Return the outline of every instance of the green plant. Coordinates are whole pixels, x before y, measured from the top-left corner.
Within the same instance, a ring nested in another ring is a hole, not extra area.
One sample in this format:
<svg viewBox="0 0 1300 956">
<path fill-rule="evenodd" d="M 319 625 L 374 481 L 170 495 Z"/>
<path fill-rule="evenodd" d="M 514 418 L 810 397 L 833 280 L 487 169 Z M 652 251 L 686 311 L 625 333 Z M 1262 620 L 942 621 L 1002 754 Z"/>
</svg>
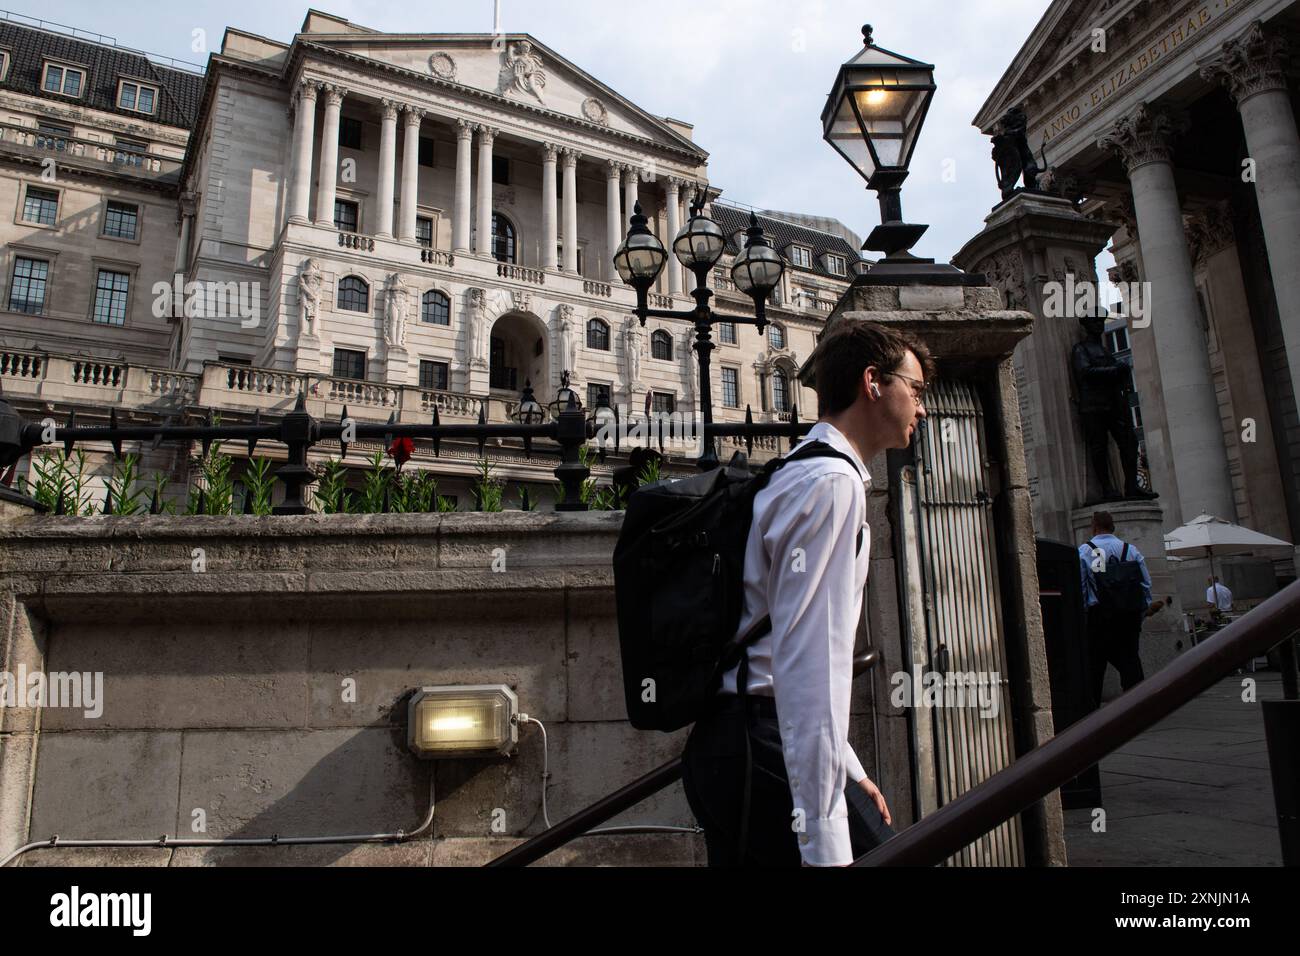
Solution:
<svg viewBox="0 0 1300 956">
<path fill-rule="evenodd" d="M 94 513 L 94 505 L 88 490 L 89 478 L 86 474 L 87 455 L 78 447 L 70 460 L 64 451 L 42 454 L 32 454 L 31 465 L 35 480 L 22 479 L 19 483 L 19 491 L 29 495 L 53 512 L 57 510 L 61 497 L 63 513 L 71 515 L 89 515 Z"/>
<path fill-rule="evenodd" d="M 638 484 L 641 485 L 651 484 L 660 480 L 661 472 L 660 460 L 656 458 L 646 462 L 638 476 Z"/>
<path fill-rule="evenodd" d="M 479 459 L 477 466 L 479 474 L 474 484 L 473 489 L 477 505 L 476 510 L 482 512 L 499 512 L 503 510 L 504 487 L 505 483 L 500 479 L 492 477 L 494 466 L 485 459 Z"/>
<path fill-rule="evenodd" d="M 314 501 L 318 510 L 325 514 L 346 513 L 350 512 L 350 503 L 346 493 L 347 479 L 347 468 L 339 459 L 330 459 L 322 467 L 319 473 L 314 495 Z"/>
<path fill-rule="evenodd" d="M 138 468 L 139 454 L 130 453 L 114 463 L 112 474 L 105 481 L 105 496 L 104 513 L 112 515 L 131 515 L 147 510 L 142 500 L 145 495 L 145 488 L 136 487 L 140 479 Z"/>
<path fill-rule="evenodd" d="M 166 488 L 168 484 L 167 476 L 156 471 L 152 477 L 153 487 L 150 497 L 151 501 L 150 507 L 152 508 L 152 500 L 157 499 L 159 513 L 175 515 L 175 504 L 165 498 Z"/>
<path fill-rule="evenodd" d="M 383 465 L 384 451 L 376 450 L 369 460 L 369 467 L 365 475 L 357 510 L 358 512 L 371 514 L 383 512 L 386 491 L 391 496 L 394 474 L 394 470 Z"/>
<path fill-rule="evenodd" d="M 202 457 L 194 458 L 192 464 L 200 470 L 200 485 L 190 489 L 186 510 L 186 515 L 230 515 L 233 508 L 234 479 L 231 473 L 233 462 L 232 458 L 220 451 L 221 442 L 215 442 Z"/>
<path fill-rule="evenodd" d="M 272 496 L 275 480 L 271 459 L 262 457 L 250 460 L 245 468 L 243 479 L 246 490 L 246 509 L 252 513 L 261 516 L 270 515 L 272 511 Z"/>
</svg>

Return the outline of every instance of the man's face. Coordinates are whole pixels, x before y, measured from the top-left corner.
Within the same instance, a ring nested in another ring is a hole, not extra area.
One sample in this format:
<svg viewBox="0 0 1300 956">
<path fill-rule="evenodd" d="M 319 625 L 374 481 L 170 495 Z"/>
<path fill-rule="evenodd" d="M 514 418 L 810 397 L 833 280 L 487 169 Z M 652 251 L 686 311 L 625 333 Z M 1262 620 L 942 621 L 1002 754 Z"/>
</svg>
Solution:
<svg viewBox="0 0 1300 956">
<path fill-rule="evenodd" d="M 926 384 L 920 362 L 910 350 L 898 368 L 893 372 L 877 376 L 873 373 L 873 379 L 880 387 L 880 399 L 875 403 L 883 425 L 888 448 L 900 449 L 909 447 L 913 433 L 921 420 L 927 416 L 921 394 Z"/>
</svg>

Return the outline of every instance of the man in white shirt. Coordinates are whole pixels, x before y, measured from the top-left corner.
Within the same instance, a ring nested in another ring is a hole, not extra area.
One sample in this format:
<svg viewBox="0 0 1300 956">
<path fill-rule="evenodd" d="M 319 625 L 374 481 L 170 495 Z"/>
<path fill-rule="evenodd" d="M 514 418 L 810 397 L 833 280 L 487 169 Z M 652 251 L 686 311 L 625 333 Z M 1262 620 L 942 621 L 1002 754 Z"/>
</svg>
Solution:
<svg viewBox="0 0 1300 956">
<path fill-rule="evenodd" d="M 752 644 L 743 662 L 723 675 L 715 712 L 696 721 L 683 756 L 683 778 L 688 800 L 705 833 L 710 865 L 841 866 L 850 863 L 891 820 L 886 802 L 848 743 L 854 645 L 871 553 L 865 494 L 871 479 L 865 463 L 886 449 L 906 448 L 925 410 L 921 400 L 934 367 L 926 347 L 906 335 L 871 323 L 844 319 L 824 335 L 800 376 L 817 390 L 821 415 L 804 441 L 821 441 L 845 456 L 805 458 L 782 466 L 755 499 L 744 567 L 745 608 L 737 634 L 744 634 L 767 614 L 772 630 Z M 876 820 L 851 815 L 848 806 L 864 793 L 874 805 L 865 807 Z M 740 673 L 745 673 L 746 698 L 738 696 Z M 753 766 L 746 786 L 746 748 Z"/>
<path fill-rule="evenodd" d="M 1220 612 L 1229 612 L 1232 608 L 1233 596 L 1231 591 L 1221 583 L 1218 576 L 1208 579 L 1209 586 L 1206 592 L 1206 600 L 1207 606 Z"/>
</svg>

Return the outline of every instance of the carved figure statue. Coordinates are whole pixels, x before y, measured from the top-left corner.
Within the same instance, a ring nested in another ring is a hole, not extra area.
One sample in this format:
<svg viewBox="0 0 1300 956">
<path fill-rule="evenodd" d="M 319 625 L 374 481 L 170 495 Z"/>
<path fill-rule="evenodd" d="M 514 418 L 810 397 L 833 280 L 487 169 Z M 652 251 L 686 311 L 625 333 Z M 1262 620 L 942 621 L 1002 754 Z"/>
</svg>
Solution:
<svg viewBox="0 0 1300 956">
<path fill-rule="evenodd" d="M 518 41 L 511 46 L 506 59 L 506 67 L 512 77 L 508 89 L 525 96 L 534 96 L 540 103 L 544 103 L 544 92 L 546 84 L 546 77 L 540 57 L 532 51 L 532 44 L 528 41 Z"/>
<path fill-rule="evenodd" d="M 482 355 L 487 335 L 486 295 L 483 289 L 471 287 L 468 291 L 468 321 L 466 325 L 466 349 L 467 363 L 473 367 L 487 368 L 487 361 Z"/>
<path fill-rule="evenodd" d="M 298 332 L 299 336 L 317 336 L 317 321 L 321 288 L 323 281 L 323 276 L 316 259 L 308 259 L 303 265 L 298 284 L 299 298 L 299 323 Z"/>
<path fill-rule="evenodd" d="M 384 331 L 385 344 L 390 347 L 404 347 L 409 304 L 409 289 L 403 282 L 399 273 L 395 273 L 390 276 L 386 296 L 386 309 Z"/>
<path fill-rule="evenodd" d="M 1023 110 L 1013 106 L 1000 120 L 992 137 L 992 157 L 995 163 L 998 183 L 1004 200 L 1008 199 L 1018 191 L 1017 183 L 1023 178 L 1024 189 L 1035 190 L 1039 188 L 1038 177 L 1041 171 L 1035 160 L 1027 139 L 1027 119 Z"/>
<path fill-rule="evenodd" d="M 1071 368 L 1075 384 L 1079 413 L 1090 465 L 1099 478 L 1103 501 L 1122 498 L 1151 498 L 1156 496 L 1143 488 L 1139 478 L 1137 437 L 1132 424 L 1128 395 L 1132 390 L 1131 365 L 1116 358 L 1101 340 L 1106 319 L 1104 314 L 1079 319 L 1085 330 L 1085 339 L 1074 346 L 1071 355 Z M 1108 438 L 1113 438 L 1119 450 L 1124 476 L 1124 491 L 1122 497 L 1116 489 L 1110 467 Z"/>
<path fill-rule="evenodd" d="M 634 388 L 640 380 L 639 376 L 642 345 L 638 319 L 628 318 L 625 322 L 623 330 L 625 369 L 629 389 Z"/>
</svg>

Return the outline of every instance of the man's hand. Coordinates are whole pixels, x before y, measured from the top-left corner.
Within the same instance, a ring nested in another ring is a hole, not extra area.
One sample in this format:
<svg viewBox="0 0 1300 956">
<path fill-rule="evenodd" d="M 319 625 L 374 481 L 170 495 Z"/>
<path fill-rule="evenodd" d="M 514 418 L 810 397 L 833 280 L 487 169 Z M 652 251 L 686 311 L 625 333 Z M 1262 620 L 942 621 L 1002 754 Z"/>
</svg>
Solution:
<svg viewBox="0 0 1300 956">
<path fill-rule="evenodd" d="M 887 825 L 892 825 L 892 818 L 883 795 L 876 785 L 868 777 L 864 777 L 859 784 L 873 800 Z"/>
</svg>

